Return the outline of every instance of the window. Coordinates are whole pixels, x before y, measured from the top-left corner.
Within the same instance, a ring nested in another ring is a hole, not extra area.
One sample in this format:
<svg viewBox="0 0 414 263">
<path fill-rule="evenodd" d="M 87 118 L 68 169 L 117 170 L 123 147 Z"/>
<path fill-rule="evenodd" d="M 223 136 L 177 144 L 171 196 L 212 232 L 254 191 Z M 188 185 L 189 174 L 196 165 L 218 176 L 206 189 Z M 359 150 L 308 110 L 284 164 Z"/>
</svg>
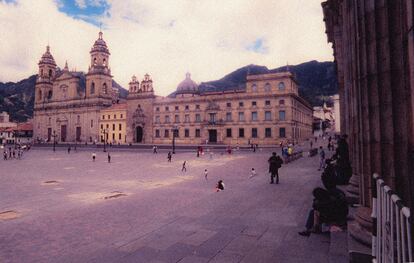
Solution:
<svg viewBox="0 0 414 263">
<path fill-rule="evenodd" d="M 113 133 L 112 136 L 112 141 L 116 140 L 115 139 L 115 133 Z"/>
<path fill-rule="evenodd" d="M 285 112 L 286 111 L 279 111 L 279 120 L 285 120 L 286 119 Z"/>
<path fill-rule="evenodd" d="M 175 123 L 179 123 L 180 121 L 179 115 L 175 115 L 174 118 Z"/>
<path fill-rule="evenodd" d="M 187 137 L 189 137 L 189 129 L 186 129 L 184 130 L 185 134 L 184 136 Z"/>
<path fill-rule="evenodd" d="M 48 93 L 48 99 L 51 99 L 53 95 L 53 93 L 54 92 L 50 91 Z"/>
<path fill-rule="evenodd" d="M 103 124 L 101 124 L 101 128 L 103 131 Z"/>
<path fill-rule="evenodd" d="M 189 114 L 186 114 L 185 117 L 185 121 L 186 123 L 190 122 L 190 118 Z"/>
<path fill-rule="evenodd" d="M 105 82 L 103 85 L 103 94 L 107 94 L 108 92 L 107 88 L 107 84 Z"/>
<path fill-rule="evenodd" d="M 160 137 L 160 130 L 156 129 L 155 132 L 155 137 L 158 138 Z"/>
<path fill-rule="evenodd" d="M 279 128 L 279 137 L 284 138 L 286 137 L 286 133 L 285 128 Z"/>
<path fill-rule="evenodd" d="M 165 111 L 169 111 L 169 107 L 167 105 L 165 108 Z"/>
<path fill-rule="evenodd" d="M 102 119 L 105 120 L 105 115 L 102 115 Z"/>
<path fill-rule="evenodd" d="M 211 122 L 213 122 L 213 124 L 216 120 L 216 113 L 209 113 L 210 121 Z"/>
<path fill-rule="evenodd" d="M 257 92 L 257 86 L 258 85 L 254 84 L 250 87 L 252 88 L 252 92 Z"/>
<path fill-rule="evenodd" d="M 114 115 L 114 119 L 118 118 L 117 117 L 115 113 Z"/>
<path fill-rule="evenodd" d="M 232 138 L 232 129 L 231 128 L 227 128 L 226 131 L 226 137 L 230 138 L 231 136 Z"/>
<path fill-rule="evenodd" d="M 77 123 L 80 123 L 80 115 L 77 115 Z"/>
<path fill-rule="evenodd" d="M 283 100 L 279 100 L 279 105 L 284 105 L 285 104 L 285 100 L 281 99 Z"/>
<path fill-rule="evenodd" d="M 169 130 L 165 129 L 167 130 L 164 130 L 164 137 L 167 138 L 169 137 Z"/>
<path fill-rule="evenodd" d="M 155 116 L 155 123 L 160 123 L 160 116 Z"/>
<path fill-rule="evenodd" d="M 156 111 L 159 112 L 160 110 L 160 108 L 158 107 L 156 107 Z"/>
<path fill-rule="evenodd" d="M 174 129 L 175 137 L 179 137 L 179 131 L 177 128 L 175 131 Z"/>
<path fill-rule="evenodd" d="M 112 129 L 114 132 L 115 130 L 115 124 L 113 124 Z"/>
<path fill-rule="evenodd" d="M 257 138 L 257 128 L 252 128 L 252 138 Z"/>
<path fill-rule="evenodd" d="M 118 137 L 120 141 L 122 138 L 122 137 L 121 133 L 117 134 L 120 135 Z"/>
<path fill-rule="evenodd" d="M 119 124 L 119 131 L 123 130 L 122 129 L 122 124 Z"/>
<path fill-rule="evenodd" d="M 195 116 L 196 118 L 196 122 L 201 122 L 201 115 L 200 114 L 196 114 Z"/>
<path fill-rule="evenodd" d="M 38 93 L 39 95 L 39 100 L 43 99 L 42 98 L 42 91 L 40 89 Z"/>
<path fill-rule="evenodd" d="M 265 111 L 265 119 L 266 121 L 270 121 L 272 119 L 271 116 L 271 111 Z"/>
<path fill-rule="evenodd" d="M 123 114 L 120 114 L 120 118 L 122 119 L 123 118 Z"/>
<path fill-rule="evenodd" d="M 171 116 L 167 115 L 165 117 L 165 123 L 170 123 L 170 117 Z"/>
<path fill-rule="evenodd" d="M 93 120 L 91 120 L 90 124 L 91 122 L 91 128 L 93 128 Z"/>
<path fill-rule="evenodd" d="M 51 125 L 51 117 L 49 117 L 48 120 L 48 125 Z"/>
<path fill-rule="evenodd" d="M 185 105 L 185 110 L 189 110 L 189 105 Z"/>
<path fill-rule="evenodd" d="M 271 90 L 271 85 L 268 83 L 266 83 L 264 87 L 265 92 L 270 92 Z"/>
<path fill-rule="evenodd" d="M 271 105 L 270 100 L 266 100 L 265 102 L 265 106 L 270 106 Z"/>
<path fill-rule="evenodd" d="M 239 112 L 239 121 L 244 121 L 245 120 L 244 117 L 244 112 Z"/>
<path fill-rule="evenodd" d="M 175 111 L 178 111 L 179 110 L 179 106 L 175 106 Z"/>
<path fill-rule="evenodd" d="M 229 101 L 227 104 L 226 102 L 226 107 L 232 108 L 231 107 L 231 103 Z"/>
<path fill-rule="evenodd" d="M 200 129 L 196 129 L 195 132 L 195 137 L 201 137 Z"/>
<path fill-rule="evenodd" d="M 285 86 L 284 82 L 280 82 L 278 85 L 278 89 L 281 91 L 285 90 Z"/>
<path fill-rule="evenodd" d="M 106 124 L 106 128 L 109 129 L 109 124 Z"/>
<path fill-rule="evenodd" d="M 107 115 L 108 121 L 110 119 L 110 115 Z"/>
<path fill-rule="evenodd" d="M 252 101 L 252 105 L 253 107 L 257 106 L 257 102 L 256 101 Z"/>
<path fill-rule="evenodd" d="M 197 104 L 196 107 L 196 109 L 200 109 L 200 105 Z"/>
<path fill-rule="evenodd" d="M 252 112 L 251 115 L 251 120 L 253 121 L 257 121 L 258 119 L 258 115 L 256 111 L 254 112 Z"/>
<path fill-rule="evenodd" d="M 239 128 L 239 137 L 243 138 L 244 136 L 244 128 Z"/>
<path fill-rule="evenodd" d="M 266 138 L 270 138 L 271 136 L 271 128 L 265 128 L 265 136 Z"/>
<path fill-rule="evenodd" d="M 95 92 L 95 86 L 94 82 L 91 83 L 90 94 L 94 94 Z"/>
<path fill-rule="evenodd" d="M 244 106 L 244 102 L 239 102 L 239 107 L 243 107 Z"/>
<path fill-rule="evenodd" d="M 231 112 L 227 112 L 226 115 L 226 121 L 232 121 L 232 113 Z"/>
</svg>

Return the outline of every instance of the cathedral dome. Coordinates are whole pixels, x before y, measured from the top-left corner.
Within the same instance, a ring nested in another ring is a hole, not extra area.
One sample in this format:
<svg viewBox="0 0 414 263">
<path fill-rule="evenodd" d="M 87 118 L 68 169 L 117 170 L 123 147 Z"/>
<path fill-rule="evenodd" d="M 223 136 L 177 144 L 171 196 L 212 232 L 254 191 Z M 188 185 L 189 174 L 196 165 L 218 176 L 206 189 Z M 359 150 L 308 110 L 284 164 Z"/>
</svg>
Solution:
<svg viewBox="0 0 414 263">
<path fill-rule="evenodd" d="M 50 54 L 50 49 L 49 44 L 46 48 L 46 51 L 42 56 L 39 62 L 39 64 L 50 64 L 56 66 L 55 60 L 54 59 L 51 53 Z"/>
<path fill-rule="evenodd" d="M 189 72 L 188 74 L 187 72 L 186 77 L 177 87 L 177 93 L 197 93 L 198 91 L 198 86 L 191 78 L 191 76 Z"/>
<path fill-rule="evenodd" d="M 105 41 L 104 41 L 102 37 L 103 33 L 101 32 L 99 32 L 99 36 L 97 40 L 95 42 L 90 52 L 103 52 L 109 54 L 109 50 L 107 46 Z"/>
</svg>

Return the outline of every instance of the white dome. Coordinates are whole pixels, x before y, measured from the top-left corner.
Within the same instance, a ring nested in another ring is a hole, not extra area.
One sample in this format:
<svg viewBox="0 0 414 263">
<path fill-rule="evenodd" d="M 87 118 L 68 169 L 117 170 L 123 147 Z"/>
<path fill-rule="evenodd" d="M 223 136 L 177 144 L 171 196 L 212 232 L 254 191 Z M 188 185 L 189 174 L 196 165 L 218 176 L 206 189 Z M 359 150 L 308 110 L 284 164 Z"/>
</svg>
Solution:
<svg viewBox="0 0 414 263">
<path fill-rule="evenodd" d="M 191 93 L 198 92 L 198 86 L 191 78 L 191 76 L 189 72 L 188 74 L 187 72 L 186 77 L 177 87 L 177 92 L 182 93 Z"/>
</svg>

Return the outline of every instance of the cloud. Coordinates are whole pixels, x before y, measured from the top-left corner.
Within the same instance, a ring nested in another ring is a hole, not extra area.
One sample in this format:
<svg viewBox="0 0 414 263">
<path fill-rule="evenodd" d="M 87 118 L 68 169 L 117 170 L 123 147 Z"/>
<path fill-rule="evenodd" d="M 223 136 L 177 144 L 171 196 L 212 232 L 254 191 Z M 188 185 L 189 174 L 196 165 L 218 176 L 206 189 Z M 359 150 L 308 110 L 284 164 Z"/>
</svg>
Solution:
<svg viewBox="0 0 414 263">
<path fill-rule="evenodd" d="M 70 68 L 87 71 L 90 62 L 89 51 L 98 34 L 100 21 L 103 23 L 104 38 L 111 52 L 110 65 L 114 79 L 126 88 L 131 76 L 135 73 L 141 79 L 146 72 L 152 75 L 157 95 L 166 95 L 172 92 L 188 71 L 192 73 L 192 78 L 197 82 L 216 79 L 240 67 L 250 64 L 266 65 L 270 68 L 285 65 L 287 60 L 291 65 L 311 60 L 332 60 L 332 51 L 326 40 L 320 0 L 234 0 L 230 1 L 208 0 L 186 0 L 164 1 L 143 0 L 139 1 L 128 0 L 118 1 L 86 0 L 77 2 L 80 6 L 68 8 L 68 2 L 61 0 L 21 0 L 14 3 L 0 2 L 0 34 L 3 40 L 0 44 L 0 81 L 15 81 L 37 72 L 37 63 L 43 53 L 48 42 L 57 63 L 62 67 L 67 59 Z"/>
</svg>

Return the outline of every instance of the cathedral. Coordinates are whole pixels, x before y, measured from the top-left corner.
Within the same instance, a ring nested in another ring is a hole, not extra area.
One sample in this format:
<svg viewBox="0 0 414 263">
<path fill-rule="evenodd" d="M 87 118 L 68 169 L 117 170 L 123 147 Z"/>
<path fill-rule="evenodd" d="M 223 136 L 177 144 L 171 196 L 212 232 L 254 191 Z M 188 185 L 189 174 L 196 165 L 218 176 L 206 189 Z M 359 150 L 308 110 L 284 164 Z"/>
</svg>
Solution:
<svg viewBox="0 0 414 263">
<path fill-rule="evenodd" d="M 187 72 L 184 80 L 178 84 L 177 89 L 167 97 L 155 95 L 152 77 L 146 73 L 141 81 L 134 75 L 129 84 L 129 91 L 126 101 L 120 102 L 117 89 L 113 88 L 112 77 L 109 66 L 109 50 L 100 33 L 90 52 L 91 59 L 88 73 L 69 71 L 66 63 L 64 70 L 59 70 L 48 47 L 39 62 L 39 72 L 35 89 L 34 126 L 34 138 L 45 142 L 103 142 L 115 144 L 171 144 L 172 140 L 179 144 L 205 144 L 246 145 L 250 144 L 273 145 L 283 142 L 297 142 L 312 137 L 312 106 L 299 96 L 297 84 L 293 75 L 289 72 L 272 73 L 247 76 L 245 85 L 241 87 L 208 90 L 201 88 Z"/>
</svg>

